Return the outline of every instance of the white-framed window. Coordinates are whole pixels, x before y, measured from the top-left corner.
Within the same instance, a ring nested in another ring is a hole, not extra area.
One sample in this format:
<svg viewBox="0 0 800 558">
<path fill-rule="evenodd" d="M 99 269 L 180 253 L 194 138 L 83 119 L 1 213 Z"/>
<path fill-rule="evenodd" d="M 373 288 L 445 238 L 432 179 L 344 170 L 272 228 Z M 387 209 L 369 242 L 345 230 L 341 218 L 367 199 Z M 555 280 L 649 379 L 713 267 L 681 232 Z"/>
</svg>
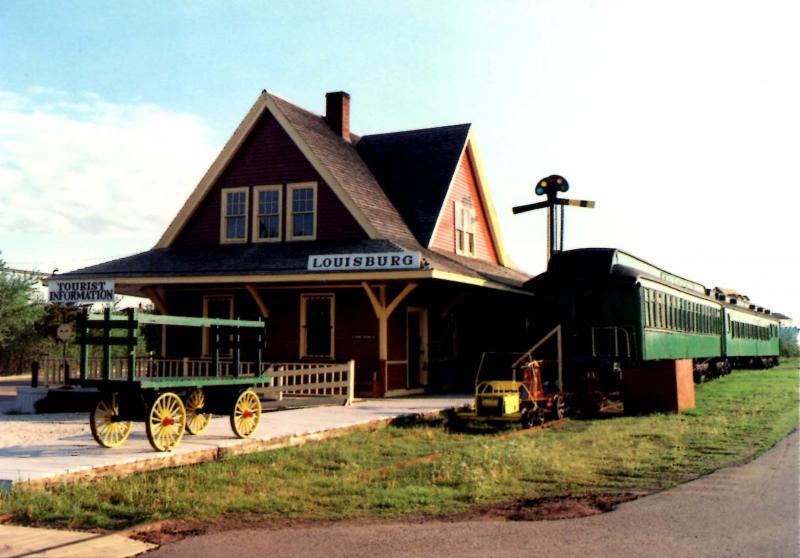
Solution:
<svg viewBox="0 0 800 558">
<path fill-rule="evenodd" d="M 205 295 L 203 298 L 203 317 L 209 318 L 228 319 L 233 319 L 234 313 L 234 301 L 232 295 Z M 202 353 L 204 357 L 210 356 L 210 327 L 202 327 Z M 226 350 L 224 346 L 230 344 L 230 335 L 228 339 L 219 339 L 222 345 L 220 355 L 229 356 L 233 353 L 229 346 Z"/>
<path fill-rule="evenodd" d="M 220 237 L 221 243 L 245 243 L 247 240 L 247 229 L 248 225 L 247 221 L 248 199 L 249 187 L 241 187 L 239 188 L 227 188 L 222 190 L 221 194 L 222 198 L 221 209 L 221 224 Z"/>
<path fill-rule="evenodd" d="M 462 201 L 455 201 L 455 234 L 456 254 L 471 256 L 475 256 L 475 211 L 471 203 L 466 203 Z"/>
<path fill-rule="evenodd" d="M 301 294 L 300 318 L 300 357 L 334 358 L 334 336 L 335 326 L 334 313 L 335 307 L 335 295 L 327 293 L 323 294 Z"/>
<path fill-rule="evenodd" d="M 317 182 L 311 182 L 287 184 L 287 240 L 316 240 L 317 202 Z"/>
<path fill-rule="evenodd" d="M 282 206 L 282 185 L 269 185 L 267 186 L 258 186 L 253 189 L 253 242 L 276 242 L 281 240 L 282 234 L 281 212 Z"/>
</svg>

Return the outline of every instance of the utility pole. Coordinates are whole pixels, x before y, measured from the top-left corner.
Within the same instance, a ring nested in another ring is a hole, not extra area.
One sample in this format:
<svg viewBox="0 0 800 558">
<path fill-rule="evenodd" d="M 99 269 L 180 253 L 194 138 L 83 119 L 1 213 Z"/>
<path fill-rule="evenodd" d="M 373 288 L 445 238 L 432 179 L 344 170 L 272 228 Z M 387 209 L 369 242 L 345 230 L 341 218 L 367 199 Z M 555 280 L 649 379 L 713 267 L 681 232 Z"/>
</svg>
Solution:
<svg viewBox="0 0 800 558">
<path fill-rule="evenodd" d="M 547 262 L 555 254 L 563 251 L 564 229 L 564 207 L 568 205 L 579 207 L 594 208 L 595 201 L 563 199 L 557 197 L 559 192 L 566 192 L 570 189 L 566 179 L 558 175 L 552 175 L 540 180 L 535 187 L 535 194 L 540 195 L 547 195 L 547 201 L 512 207 L 513 215 L 541 208 L 548 208 L 547 229 Z"/>
</svg>

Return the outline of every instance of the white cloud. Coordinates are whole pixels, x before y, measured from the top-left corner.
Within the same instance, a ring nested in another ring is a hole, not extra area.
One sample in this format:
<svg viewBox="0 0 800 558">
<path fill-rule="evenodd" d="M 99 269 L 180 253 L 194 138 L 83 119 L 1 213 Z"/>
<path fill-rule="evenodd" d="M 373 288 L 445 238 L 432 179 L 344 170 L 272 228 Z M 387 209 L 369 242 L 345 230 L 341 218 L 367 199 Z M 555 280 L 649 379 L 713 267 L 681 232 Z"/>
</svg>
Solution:
<svg viewBox="0 0 800 558">
<path fill-rule="evenodd" d="M 0 90 L 0 234 L 22 233 L 66 234 L 89 230 L 96 234 L 134 233 L 140 237 L 155 238 L 164 230 L 215 156 L 218 149 L 213 143 L 213 131 L 202 119 L 189 114 L 174 112 L 152 104 L 125 104 L 110 102 L 93 92 L 71 94 L 34 85 L 24 93 Z"/>
</svg>

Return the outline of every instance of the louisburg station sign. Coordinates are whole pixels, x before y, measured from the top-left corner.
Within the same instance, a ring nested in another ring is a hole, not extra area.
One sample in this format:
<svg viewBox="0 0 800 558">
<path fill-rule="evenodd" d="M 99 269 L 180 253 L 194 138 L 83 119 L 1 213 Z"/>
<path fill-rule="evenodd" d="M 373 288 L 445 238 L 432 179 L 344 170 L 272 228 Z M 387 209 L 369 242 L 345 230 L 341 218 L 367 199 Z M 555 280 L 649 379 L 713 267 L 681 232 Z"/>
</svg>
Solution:
<svg viewBox="0 0 800 558">
<path fill-rule="evenodd" d="M 390 252 L 386 253 L 367 253 L 345 254 L 311 255 L 308 259 L 307 270 L 312 271 L 339 271 L 362 270 L 407 270 L 420 268 L 420 252 Z"/>
</svg>

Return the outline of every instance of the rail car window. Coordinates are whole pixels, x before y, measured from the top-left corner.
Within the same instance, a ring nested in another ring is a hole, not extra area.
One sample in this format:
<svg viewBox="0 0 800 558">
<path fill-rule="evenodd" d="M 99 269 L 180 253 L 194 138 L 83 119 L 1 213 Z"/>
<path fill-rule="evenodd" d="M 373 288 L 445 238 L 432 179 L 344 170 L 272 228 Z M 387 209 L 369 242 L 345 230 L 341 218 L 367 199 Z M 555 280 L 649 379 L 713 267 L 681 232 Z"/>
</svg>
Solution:
<svg viewBox="0 0 800 558">
<path fill-rule="evenodd" d="M 668 329 L 672 329 L 673 319 L 673 314 L 672 295 L 666 295 L 665 306 L 666 304 L 666 326 Z"/>
<path fill-rule="evenodd" d="M 680 329 L 684 331 L 688 331 L 688 322 L 687 301 L 679 299 L 680 307 Z"/>
<path fill-rule="evenodd" d="M 671 296 L 666 294 L 664 298 L 665 314 L 665 328 L 669 329 L 671 328 L 672 318 L 671 313 L 672 309 L 671 304 Z"/>
<path fill-rule="evenodd" d="M 680 300 L 676 297 L 672 296 L 673 308 L 673 329 L 680 330 Z"/>
<path fill-rule="evenodd" d="M 650 315 L 651 323 L 651 327 L 657 327 L 657 310 L 656 293 L 653 291 L 648 289 L 650 293 L 650 299 L 651 317 Z"/>
</svg>

